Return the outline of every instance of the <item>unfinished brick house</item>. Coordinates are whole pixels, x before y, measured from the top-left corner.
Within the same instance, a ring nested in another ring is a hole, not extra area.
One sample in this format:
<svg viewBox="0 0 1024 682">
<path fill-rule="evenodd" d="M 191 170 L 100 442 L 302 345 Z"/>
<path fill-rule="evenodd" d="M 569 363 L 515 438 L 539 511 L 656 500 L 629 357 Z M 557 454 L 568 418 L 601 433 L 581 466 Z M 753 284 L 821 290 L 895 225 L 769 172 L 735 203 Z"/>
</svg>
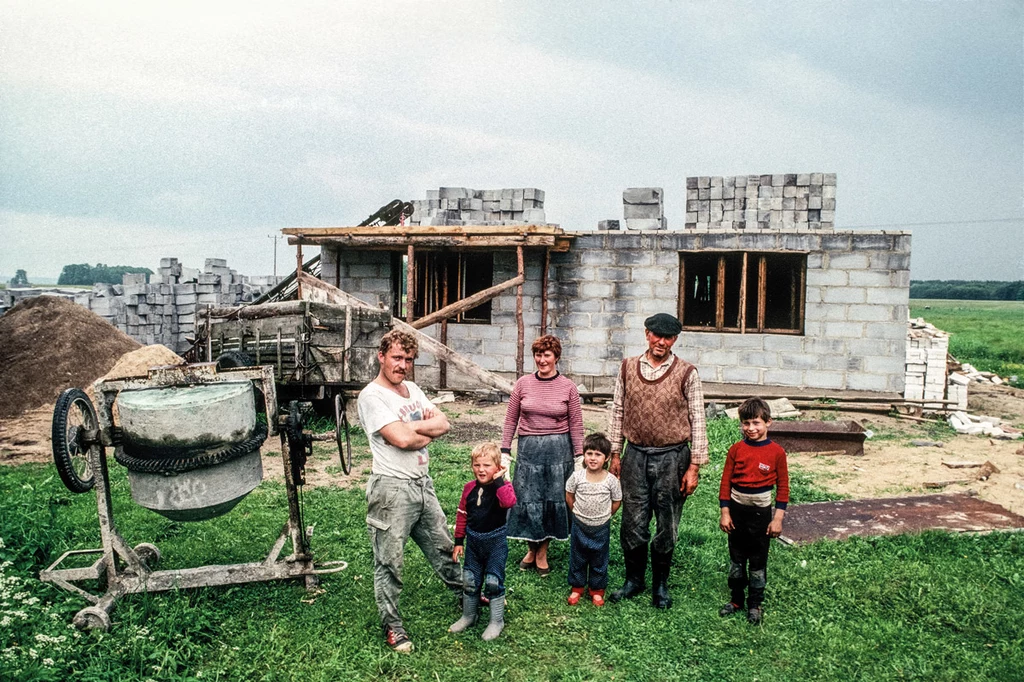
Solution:
<svg viewBox="0 0 1024 682">
<path fill-rule="evenodd" d="M 835 175 L 817 174 L 687 178 L 687 218 L 682 230 L 666 229 L 660 188 L 631 189 L 624 193 L 625 231 L 614 221 L 604 221 L 597 231 L 569 231 L 547 224 L 506 224 L 530 212 L 531 221 L 543 214 L 543 193 L 538 190 L 440 190 L 417 204 L 412 225 L 383 228 L 288 228 L 290 243 L 322 247 L 320 279 L 374 306 L 384 307 L 487 370 L 511 379 L 534 368 L 528 345 L 545 331 L 563 340 L 562 372 L 594 392 L 611 392 L 621 359 L 645 350 L 643 319 L 656 312 L 676 313 L 685 325 L 674 350 L 697 366 L 705 382 L 751 386 L 869 392 L 894 396 L 904 391 L 911 235 L 907 232 L 834 230 Z M 416 381 L 431 387 L 472 387 L 476 382 L 425 352 L 417 360 Z M 431 314 L 476 294 L 473 305 L 442 321 Z"/>
</svg>

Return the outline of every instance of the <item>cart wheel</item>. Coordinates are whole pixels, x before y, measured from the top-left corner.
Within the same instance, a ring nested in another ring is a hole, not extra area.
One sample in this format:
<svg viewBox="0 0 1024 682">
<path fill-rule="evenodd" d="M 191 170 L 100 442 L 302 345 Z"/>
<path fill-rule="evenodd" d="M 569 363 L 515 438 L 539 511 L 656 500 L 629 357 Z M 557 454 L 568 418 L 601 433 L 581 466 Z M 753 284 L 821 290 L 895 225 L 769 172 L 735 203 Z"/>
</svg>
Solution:
<svg viewBox="0 0 1024 682">
<path fill-rule="evenodd" d="M 343 396 L 340 393 L 335 395 L 336 438 L 341 466 L 345 475 L 351 474 L 352 458 L 352 453 L 348 419 Z"/>
<path fill-rule="evenodd" d="M 99 607 L 92 606 L 81 610 L 73 617 L 73 623 L 79 630 L 96 630 L 105 632 L 109 630 L 111 623 L 109 615 L 105 610 Z"/>
<path fill-rule="evenodd" d="M 134 551 L 138 555 L 140 559 L 147 567 L 151 567 L 157 564 L 161 558 L 161 554 L 158 548 L 154 545 L 150 543 L 141 543 L 134 547 Z"/>
<path fill-rule="evenodd" d="M 75 388 L 68 388 L 60 395 L 55 406 L 52 423 L 52 448 L 55 465 L 62 481 L 69 490 L 76 493 L 86 493 L 94 487 L 95 481 L 88 455 L 91 447 L 103 447 L 97 442 L 88 442 L 86 436 L 87 432 L 98 433 L 98 421 L 96 412 L 90 400 L 82 390 Z"/>
</svg>

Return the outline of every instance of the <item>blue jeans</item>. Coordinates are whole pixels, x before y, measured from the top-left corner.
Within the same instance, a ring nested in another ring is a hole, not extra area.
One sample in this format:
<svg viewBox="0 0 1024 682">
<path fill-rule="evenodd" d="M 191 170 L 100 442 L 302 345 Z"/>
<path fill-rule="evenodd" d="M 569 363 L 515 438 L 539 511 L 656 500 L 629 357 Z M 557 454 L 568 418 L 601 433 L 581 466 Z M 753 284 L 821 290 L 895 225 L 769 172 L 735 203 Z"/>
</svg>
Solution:
<svg viewBox="0 0 1024 682">
<path fill-rule="evenodd" d="M 568 579 L 570 587 L 581 588 L 588 585 L 591 590 L 602 590 L 607 587 L 610 540 L 610 520 L 599 526 L 588 526 L 576 519 L 571 528 L 570 561 Z"/>
</svg>

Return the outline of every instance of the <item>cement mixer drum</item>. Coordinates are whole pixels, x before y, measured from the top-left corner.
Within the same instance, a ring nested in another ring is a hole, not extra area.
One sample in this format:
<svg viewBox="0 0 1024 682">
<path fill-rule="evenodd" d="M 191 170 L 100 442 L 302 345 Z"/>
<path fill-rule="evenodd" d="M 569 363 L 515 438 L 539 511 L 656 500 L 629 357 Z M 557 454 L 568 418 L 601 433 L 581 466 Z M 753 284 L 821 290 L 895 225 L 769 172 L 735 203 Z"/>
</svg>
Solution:
<svg viewBox="0 0 1024 682">
<path fill-rule="evenodd" d="M 115 453 L 116 460 L 127 468 L 133 501 L 176 521 L 200 521 L 226 513 L 262 481 L 260 446 L 267 437 L 267 424 L 257 422 L 253 387 L 249 381 L 123 390 L 116 398 L 116 407 L 121 425 L 120 446 Z"/>
</svg>

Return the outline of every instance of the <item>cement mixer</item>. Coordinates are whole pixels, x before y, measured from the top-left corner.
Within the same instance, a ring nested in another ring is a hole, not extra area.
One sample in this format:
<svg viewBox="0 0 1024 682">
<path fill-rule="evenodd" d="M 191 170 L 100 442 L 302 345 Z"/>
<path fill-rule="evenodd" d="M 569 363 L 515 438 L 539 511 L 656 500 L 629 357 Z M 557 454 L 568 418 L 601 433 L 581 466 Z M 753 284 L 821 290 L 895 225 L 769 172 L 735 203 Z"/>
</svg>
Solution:
<svg viewBox="0 0 1024 682">
<path fill-rule="evenodd" d="M 337 439 L 341 456 L 351 455 L 343 409 L 335 434 L 317 437 L 303 430 L 305 408 L 293 400 L 286 415 L 279 415 L 272 366 L 219 369 L 214 362 L 152 369 L 146 377 L 97 381 L 93 386 L 97 407 L 81 389 L 69 388 L 59 398 L 54 410 L 52 434 L 54 460 L 60 478 L 72 492 L 83 493 L 96 489 L 102 548 L 66 552 L 39 575 L 41 580 L 54 583 L 85 598 L 94 604 L 78 612 L 73 621 L 78 628 L 107 630 L 110 625 L 110 613 L 117 599 L 124 594 L 303 577 L 309 589 L 316 585 L 318 575 L 345 569 L 345 561 L 314 565 L 309 546 L 312 528 L 304 528 L 298 488 L 303 484 L 304 466 L 314 440 Z M 263 473 L 260 447 L 268 436 L 281 434 L 281 450 L 288 504 L 288 519 L 276 543 L 261 562 L 161 571 L 151 569 L 161 559 L 159 549 L 149 542 L 130 547 L 120 535 L 113 518 L 106 448 L 113 447 L 115 460 L 126 468 L 133 502 L 175 521 L 192 522 L 208 520 L 227 513 L 262 482 Z M 105 582 L 106 593 L 94 596 L 74 583 L 87 580 Z M 83 568 L 59 568 L 66 560 L 97 554 L 95 562 Z M 266 422 L 257 418 L 257 398 L 265 412 Z M 293 552 L 281 559 L 280 555 L 288 540 Z"/>
</svg>

